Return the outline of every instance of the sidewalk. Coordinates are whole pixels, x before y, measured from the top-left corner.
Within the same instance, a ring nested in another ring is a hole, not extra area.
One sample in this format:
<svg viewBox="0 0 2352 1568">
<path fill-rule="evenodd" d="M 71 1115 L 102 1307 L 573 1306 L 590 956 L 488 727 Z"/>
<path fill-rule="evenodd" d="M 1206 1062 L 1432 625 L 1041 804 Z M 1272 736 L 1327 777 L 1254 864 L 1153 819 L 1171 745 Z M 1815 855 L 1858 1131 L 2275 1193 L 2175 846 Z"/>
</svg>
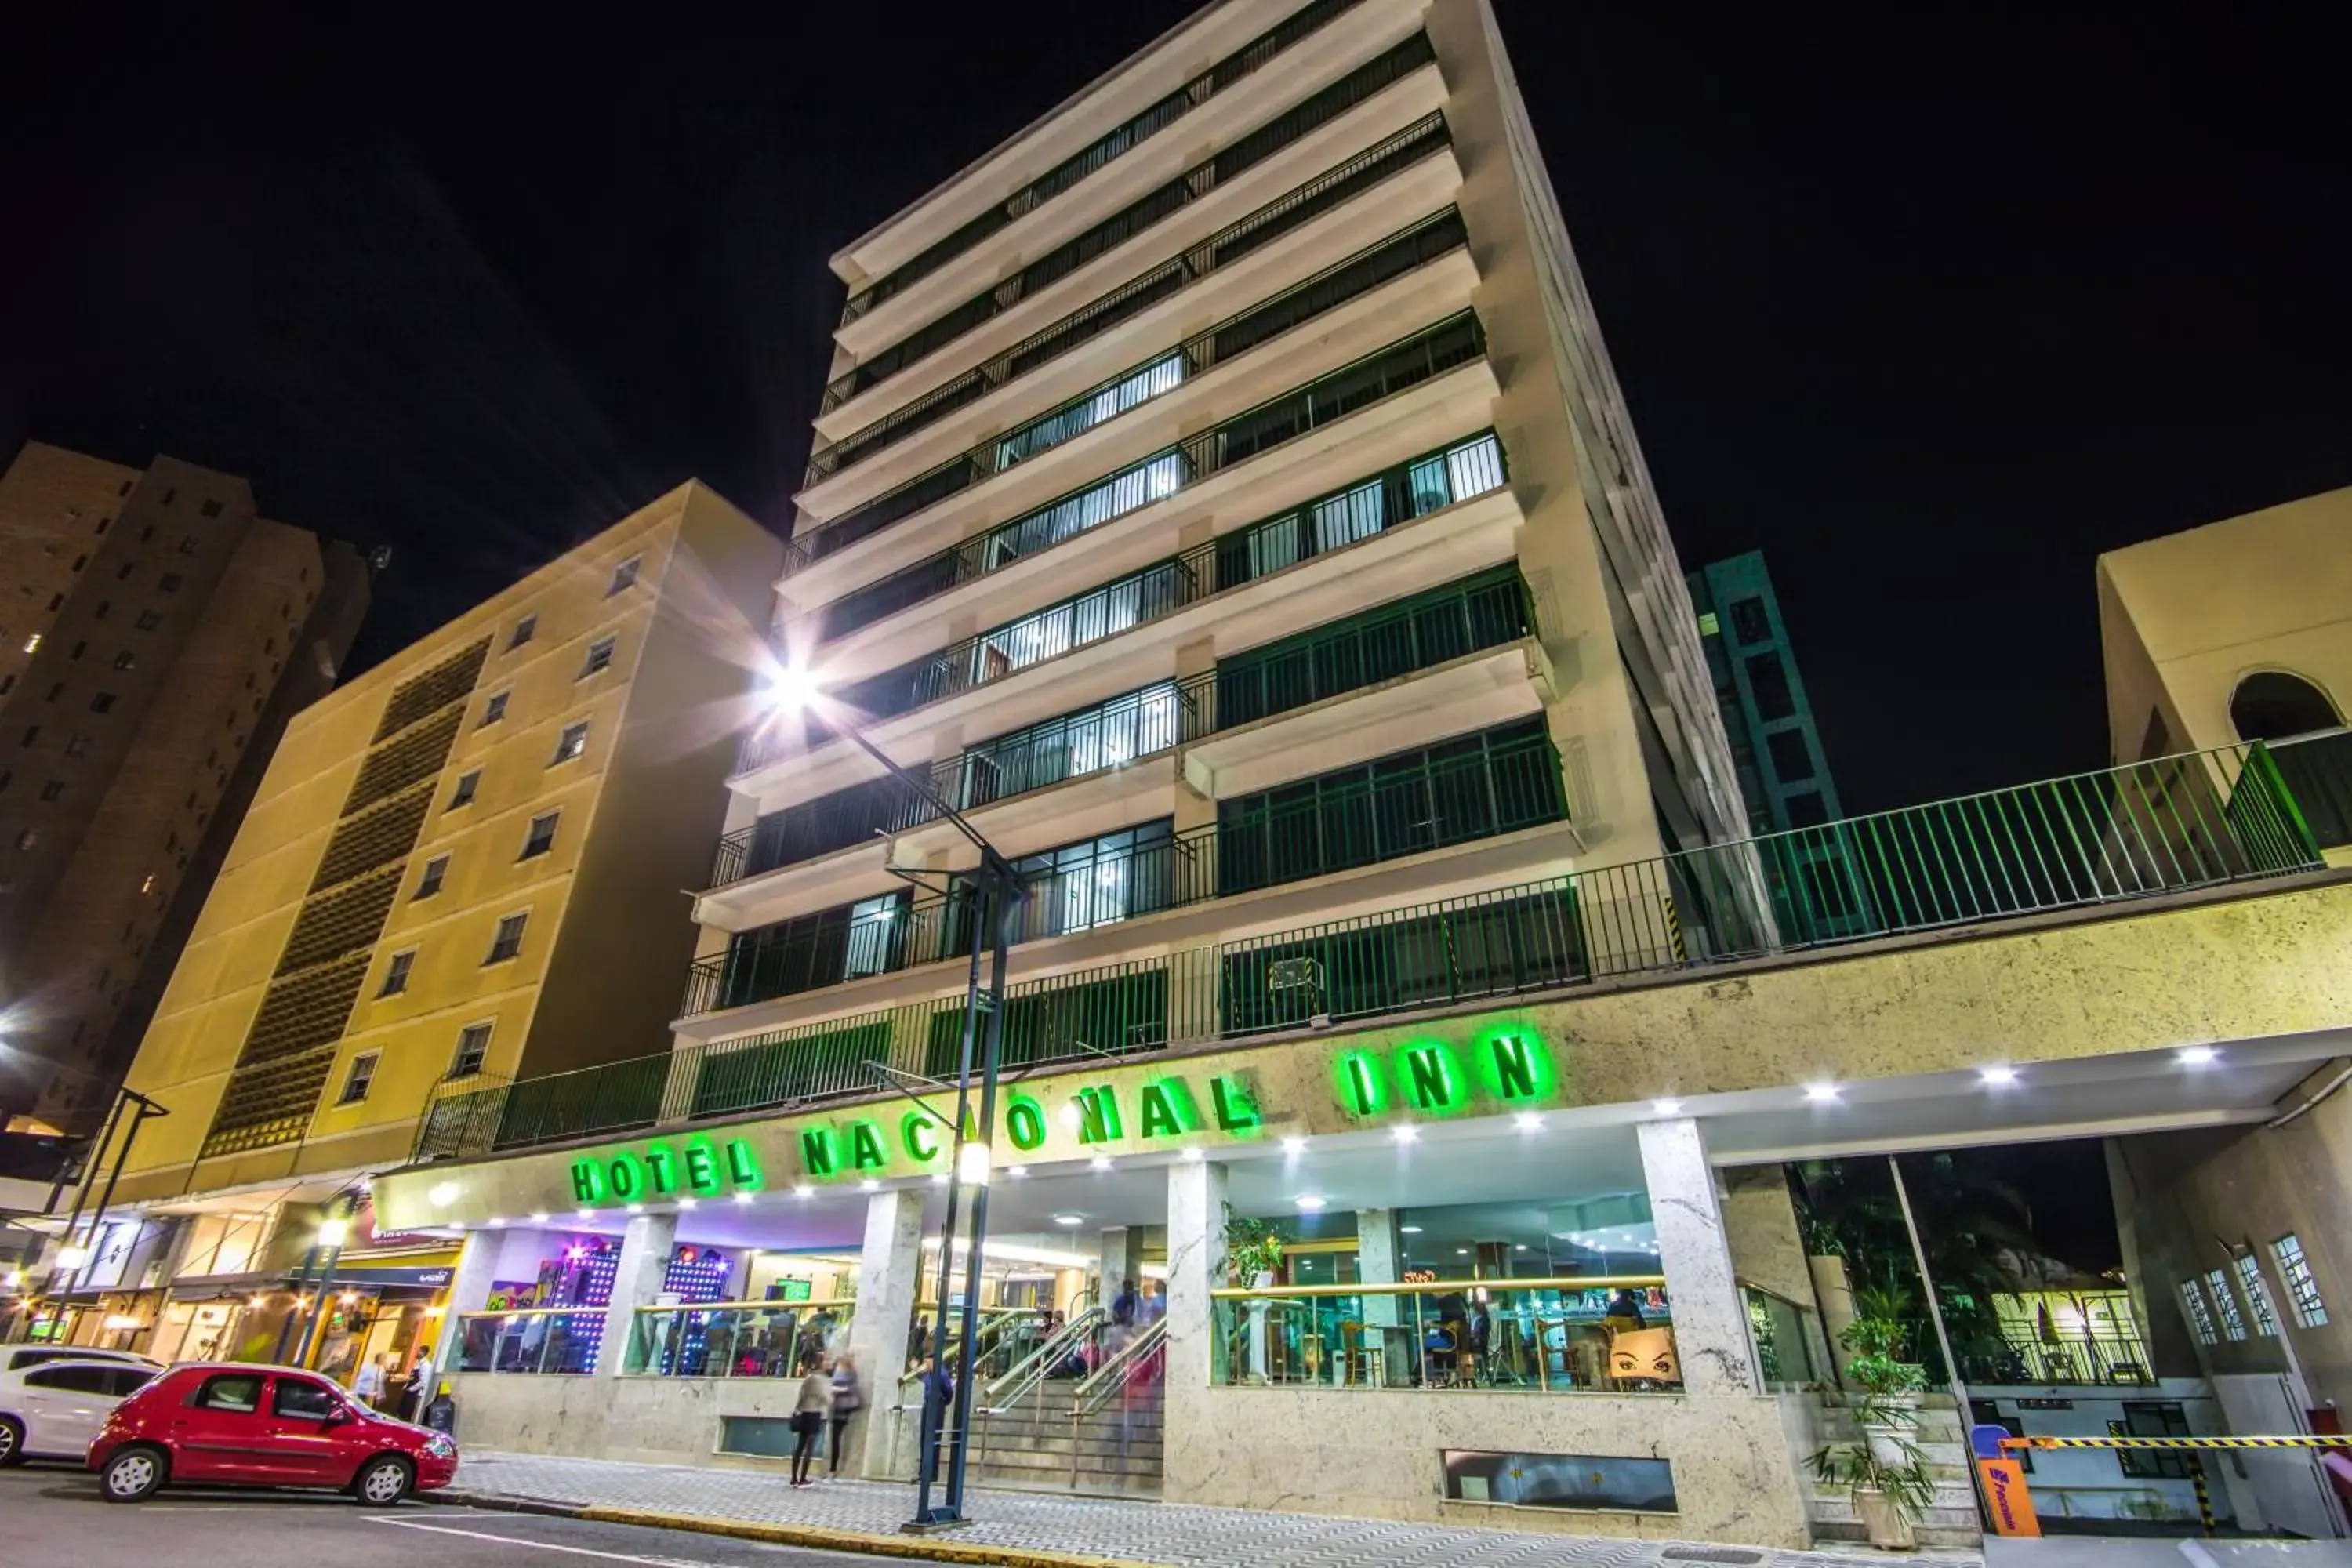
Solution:
<svg viewBox="0 0 2352 1568">
<path fill-rule="evenodd" d="M 1691 1563 L 1759 1568 L 1852 1568 L 1896 1560 L 1864 1552 L 1799 1552 L 1691 1543 L 1554 1536 L 988 1489 L 972 1493 L 973 1525 L 944 1535 L 919 1538 L 898 1532 L 912 1511 L 912 1489 L 908 1485 L 842 1480 L 794 1492 L 782 1475 L 468 1451 L 452 1489 L 431 1498 L 495 1506 L 528 1505 L 607 1521 L 656 1525 L 830 1549 L 1025 1568 L 1079 1568 L 1106 1563 L 1164 1568 L 1365 1568 L 1369 1564 L 1412 1563 L 1415 1568 L 1667 1568 Z M 1975 1553 L 1919 1553 L 1899 1559 L 1927 1568 L 1978 1568 Z"/>
</svg>

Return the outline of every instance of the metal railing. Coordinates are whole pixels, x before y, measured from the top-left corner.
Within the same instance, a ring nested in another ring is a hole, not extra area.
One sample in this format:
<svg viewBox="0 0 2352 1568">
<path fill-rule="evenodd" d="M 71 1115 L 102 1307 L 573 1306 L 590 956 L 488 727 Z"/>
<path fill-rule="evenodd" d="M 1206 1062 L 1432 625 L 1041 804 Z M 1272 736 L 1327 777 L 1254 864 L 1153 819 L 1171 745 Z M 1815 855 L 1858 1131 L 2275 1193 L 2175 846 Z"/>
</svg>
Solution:
<svg viewBox="0 0 2352 1568">
<path fill-rule="evenodd" d="M 1222 1289 L 1213 1290 L 1212 1382 L 1217 1384 L 1402 1389 L 1449 1388 L 1514 1392 L 1678 1392 L 1683 1385 L 1662 1274 Z"/>
<path fill-rule="evenodd" d="M 1143 234 L 1262 161 L 1435 58 L 1427 36 L 1417 34 L 1326 87 L 1091 227 L 1036 256 L 1008 276 L 868 355 L 825 387 L 819 416 L 830 413 L 866 391 L 878 385 L 1056 281 Z M 1156 123 L 1157 109 L 1147 111 L 1143 121 Z"/>
<path fill-rule="evenodd" d="M 1863 941 L 2104 906 L 2321 869 L 2320 852 L 2265 748 L 2258 744 L 2172 757 L 1965 797 L 1026 982 L 1008 986 L 1003 1060 L 1029 1067 L 1189 1046 L 1559 989 L 1601 978 L 1696 971 L 1715 963 L 1834 948 Z M 667 1122 L 874 1091 L 867 1060 L 920 1071 L 961 1026 L 960 994 L 647 1059 L 672 1065 L 658 1116 Z M 431 1108 L 423 1128 L 471 1131 L 469 1146 L 444 1137 L 436 1153 L 486 1153 L 505 1121 L 495 1106 L 446 1110 Z M 752 1051 L 725 1094 L 699 1087 L 715 1061 Z M 642 1084 L 650 1075 L 626 1063 L 590 1070 L 614 1084 Z M 583 1120 L 626 1121 L 645 1114 L 641 1100 Z M 492 1102 L 509 1089 L 478 1090 Z"/>
<path fill-rule="evenodd" d="M 456 1358 L 445 1365 L 449 1372 L 582 1375 L 594 1372 L 608 1309 L 604 1306 L 520 1309 L 457 1314 Z"/>
<path fill-rule="evenodd" d="M 2270 744 L 2270 753 L 2311 835 L 2322 850 L 2352 847 L 2352 730 L 2339 729 L 2285 739 Z"/>
<path fill-rule="evenodd" d="M 1313 0 L 1307 5 L 1171 93 L 1073 155 L 845 300 L 840 322 L 845 326 L 1077 184 L 1254 71 L 1355 5 L 1360 0 Z"/>
<path fill-rule="evenodd" d="M 793 1301 L 772 1300 L 641 1307 L 634 1310 L 622 1370 L 627 1374 L 682 1378 L 797 1378 L 807 1361 L 845 1348 L 856 1304 L 853 1297 Z"/>
<path fill-rule="evenodd" d="M 853 684 L 834 694 L 842 704 L 870 721 L 910 712 L 1119 634 L 1307 559 L 1370 538 L 1404 521 L 1502 487 L 1508 478 L 1502 449 L 1490 431 L 1410 460 L 1087 592 Z M 1363 405 L 1365 385 L 1409 387 L 1483 353 L 1483 337 L 1475 316 L 1466 312 L 1271 405 L 1283 423 L 1250 428 L 1250 437 L 1290 440 Z M 834 738 L 820 721 L 806 718 L 797 724 L 772 721 L 747 731 L 739 744 L 739 773 Z M 1195 444 L 1227 462 L 1257 451 L 1228 455 L 1204 437 Z"/>
<path fill-rule="evenodd" d="M 803 487 L 813 486 L 908 438 L 953 411 L 1059 358 L 1258 247 L 1339 205 L 1451 144 L 1443 115 L 1434 113 L 1356 155 L 961 374 L 837 441 L 821 442 L 812 450 Z"/>
</svg>

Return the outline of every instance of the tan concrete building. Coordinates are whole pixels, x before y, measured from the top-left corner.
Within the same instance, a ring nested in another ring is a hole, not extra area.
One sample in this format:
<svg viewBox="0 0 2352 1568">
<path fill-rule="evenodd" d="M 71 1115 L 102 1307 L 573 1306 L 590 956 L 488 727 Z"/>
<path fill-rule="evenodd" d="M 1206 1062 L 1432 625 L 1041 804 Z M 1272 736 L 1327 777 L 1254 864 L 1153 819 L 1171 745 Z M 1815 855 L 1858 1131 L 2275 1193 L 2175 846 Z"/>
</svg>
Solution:
<svg viewBox="0 0 2352 1568">
<path fill-rule="evenodd" d="M 352 548 L 261 517 L 247 482 L 163 456 L 142 470 L 33 442 L 0 475 L 0 1037 L 13 1054 L 0 1062 L 0 1110 L 79 1133 L 95 1131 L 289 716 L 331 689 L 367 604 L 367 572 Z"/>
</svg>

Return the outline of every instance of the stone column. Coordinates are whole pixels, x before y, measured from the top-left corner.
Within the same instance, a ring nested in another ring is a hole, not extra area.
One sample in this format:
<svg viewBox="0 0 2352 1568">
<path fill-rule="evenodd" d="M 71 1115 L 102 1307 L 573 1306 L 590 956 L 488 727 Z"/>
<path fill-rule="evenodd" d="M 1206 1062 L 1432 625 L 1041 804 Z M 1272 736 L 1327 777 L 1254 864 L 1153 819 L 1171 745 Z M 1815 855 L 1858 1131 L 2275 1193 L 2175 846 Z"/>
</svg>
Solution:
<svg viewBox="0 0 2352 1568">
<path fill-rule="evenodd" d="M 851 1472 L 870 1479 L 889 1479 L 894 1473 L 892 1435 L 902 1417 L 890 1408 L 899 1402 L 900 1384 L 922 1272 L 923 1203 L 919 1190 L 891 1189 L 869 1196 L 849 1343 L 866 1403 L 865 1416 L 849 1426 Z"/>
<path fill-rule="evenodd" d="M 677 1216 L 674 1214 L 642 1214 L 629 1217 L 623 1234 L 621 1253 L 604 1323 L 594 1369 L 599 1376 L 618 1376 L 624 1372 L 636 1308 L 654 1304 L 663 1287 L 675 1247 Z"/>
<path fill-rule="evenodd" d="M 1686 1392 L 1695 1394 L 1753 1394 L 1759 1387 L 1745 1311 L 1736 1281 L 1715 1184 L 1697 1122 L 1689 1117 L 1643 1122 L 1637 1130 L 1644 1175 L 1670 1303 L 1676 1351 Z"/>
<path fill-rule="evenodd" d="M 1108 1311 L 1117 1300 L 1126 1279 L 1136 1279 L 1140 1289 L 1139 1268 L 1139 1238 L 1132 1229 L 1126 1227 L 1106 1227 L 1100 1231 L 1098 1270 L 1100 1305 Z"/>
<path fill-rule="evenodd" d="M 1401 1336 L 1395 1331 L 1402 1320 L 1402 1299 L 1393 1295 L 1367 1295 L 1362 1298 L 1362 1316 L 1365 1326 L 1364 1345 L 1368 1352 L 1363 1371 L 1366 1381 L 1392 1382 L 1409 1363 Z M 1392 1284 L 1400 1281 L 1401 1251 L 1393 1210 L 1360 1210 L 1357 1215 L 1358 1258 L 1360 1281 L 1366 1284 Z"/>
<path fill-rule="evenodd" d="M 493 1283 L 505 1239 L 504 1234 L 475 1229 L 466 1235 L 457 1263 L 441 1303 L 442 1310 L 428 1342 L 435 1384 L 458 1370 L 457 1363 L 462 1341 L 460 1315 L 483 1310 Z"/>
<path fill-rule="evenodd" d="M 1177 1441 L 1178 1413 L 1209 1387 L 1213 1331 L 1211 1290 L 1224 1284 L 1224 1209 L 1227 1171 L 1219 1162 L 1207 1160 L 1180 1162 L 1169 1167 L 1166 1379 L 1169 1390 L 1170 1442 Z M 1213 1441 L 1213 1433 L 1198 1433 L 1201 1441 Z"/>
</svg>

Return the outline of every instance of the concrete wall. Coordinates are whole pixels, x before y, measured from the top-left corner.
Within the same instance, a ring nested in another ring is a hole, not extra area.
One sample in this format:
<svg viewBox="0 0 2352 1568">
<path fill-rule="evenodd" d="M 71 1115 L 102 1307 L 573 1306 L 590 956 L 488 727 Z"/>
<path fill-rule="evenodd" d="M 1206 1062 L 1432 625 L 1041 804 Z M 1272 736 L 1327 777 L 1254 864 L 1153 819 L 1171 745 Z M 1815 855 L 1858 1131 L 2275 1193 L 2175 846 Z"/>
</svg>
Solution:
<svg viewBox="0 0 2352 1568">
<path fill-rule="evenodd" d="M 762 1460 L 717 1455 L 723 1415 L 790 1418 L 798 1390 L 797 1379 L 732 1380 L 459 1373 L 449 1377 L 459 1410 L 457 1437 L 463 1447 L 642 1462 L 758 1468 Z"/>
</svg>

